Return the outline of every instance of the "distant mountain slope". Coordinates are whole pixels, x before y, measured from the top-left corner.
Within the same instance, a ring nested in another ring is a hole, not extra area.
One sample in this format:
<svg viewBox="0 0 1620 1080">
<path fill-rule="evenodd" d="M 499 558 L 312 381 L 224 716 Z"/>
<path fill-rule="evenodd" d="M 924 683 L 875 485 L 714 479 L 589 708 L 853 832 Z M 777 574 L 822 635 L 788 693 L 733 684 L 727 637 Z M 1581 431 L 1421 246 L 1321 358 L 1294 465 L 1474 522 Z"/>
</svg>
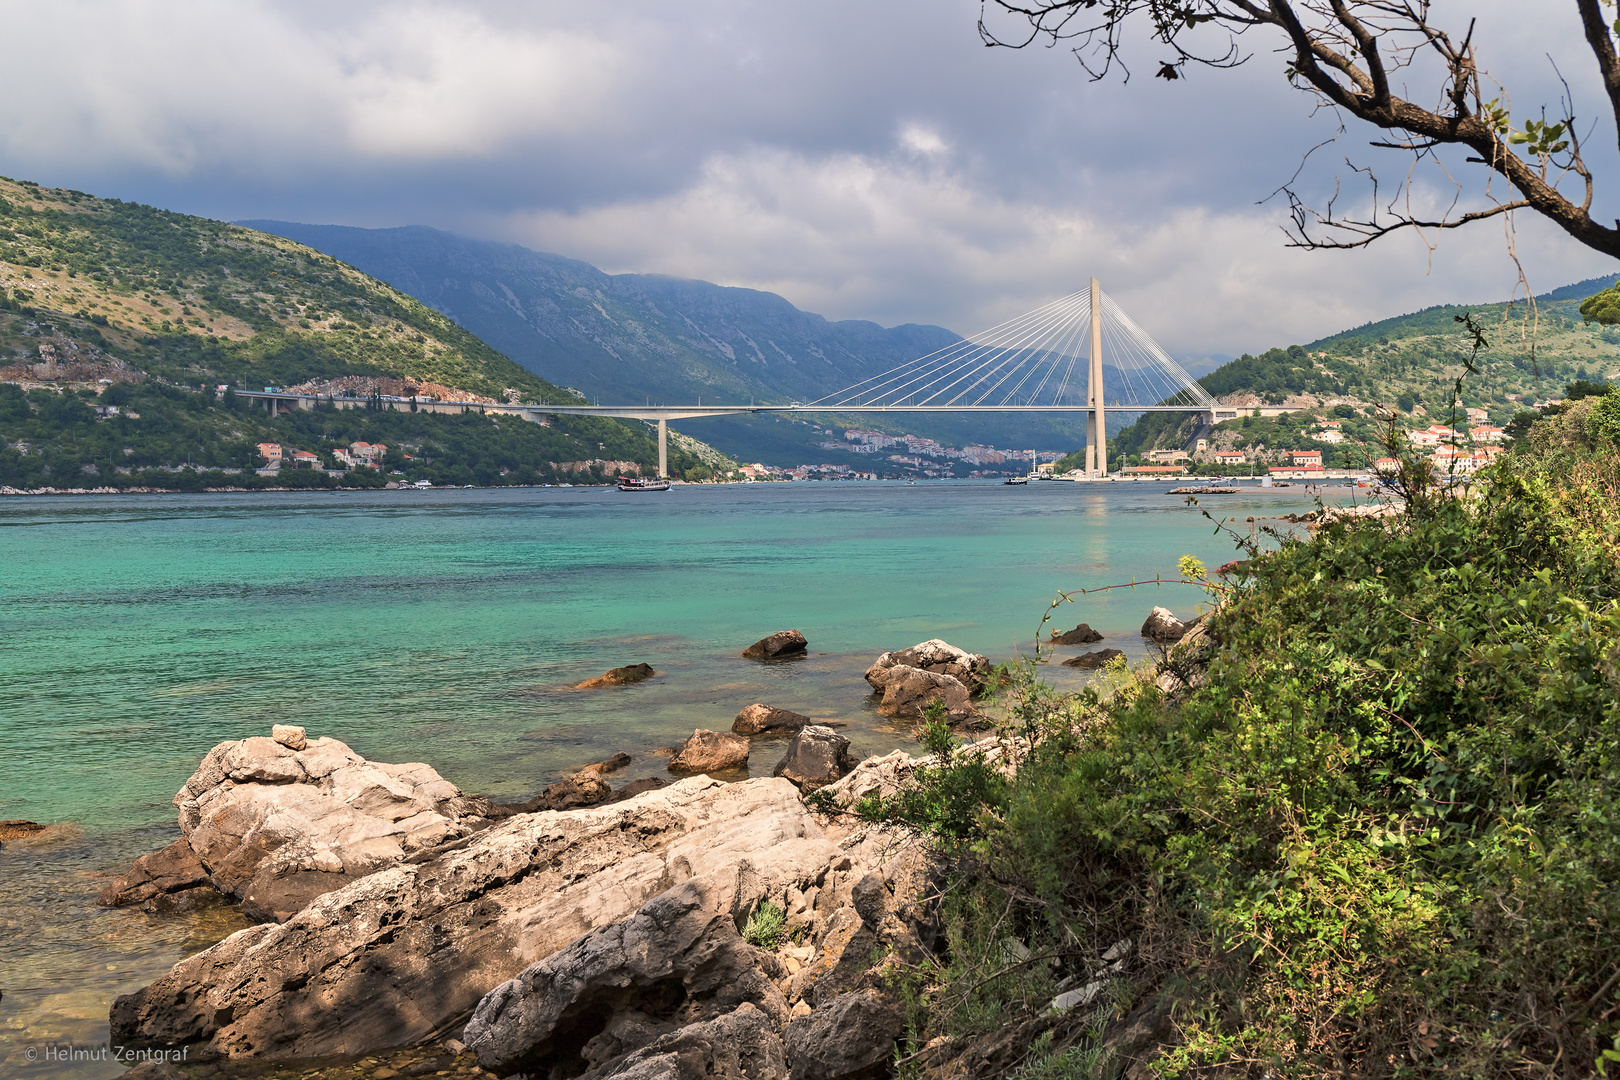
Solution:
<svg viewBox="0 0 1620 1080">
<path fill-rule="evenodd" d="M 956 334 L 937 326 L 906 325 L 887 329 L 867 321 L 833 322 L 798 309 L 777 294 L 655 275 L 607 274 L 590 264 L 513 245 L 472 240 L 421 226 L 378 230 L 255 220 L 241 224 L 298 241 L 357 266 L 448 315 L 522 363 L 603 402 L 726 400 L 809 400 L 959 340 Z"/>
<path fill-rule="evenodd" d="M 910 324 L 887 328 L 865 321 L 834 321 L 800 310 L 776 294 L 656 275 L 608 274 L 586 263 L 513 245 L 473 240 L 425 227 L 368 229 L 255 220 L 240 224 L 296 240 L 358 267 L 441 311 L 543 377 L 608 403 L 752 401 L 783 403 L 817 398 L 958 341 L 960 336 L 939 326 Z M 977 439 L 1005 447 L 1066 446 L 1082 436 L 1083 424 L 1070 418 L 1045 416 L 1012 418 L 846 418 L 847 422 L 913 432 L 960 446 Z M 753 418 L 681 421 L 681 427 L 731 453 L 780 464 L 829 460 L 810 425 Z"/>
</svg>

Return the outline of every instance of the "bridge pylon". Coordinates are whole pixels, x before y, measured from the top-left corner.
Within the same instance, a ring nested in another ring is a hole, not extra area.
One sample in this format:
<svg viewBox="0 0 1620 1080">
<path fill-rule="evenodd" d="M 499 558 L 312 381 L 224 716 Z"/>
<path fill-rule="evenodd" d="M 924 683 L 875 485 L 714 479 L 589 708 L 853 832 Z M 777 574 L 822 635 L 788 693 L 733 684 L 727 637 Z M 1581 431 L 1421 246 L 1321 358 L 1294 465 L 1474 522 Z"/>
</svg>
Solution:
<svg viewBox="0 0 1620 1080">
<path fill-rule="evenodd" d="M 1103 385 L 1102 337 L 1101 320 L 1102 311 L 1100 281 L 1093 276 L 1090 280 L 1089 390 L 1086 463 L 1088 477 L 1106 477 L 1106 409 Z"/>
</svg>

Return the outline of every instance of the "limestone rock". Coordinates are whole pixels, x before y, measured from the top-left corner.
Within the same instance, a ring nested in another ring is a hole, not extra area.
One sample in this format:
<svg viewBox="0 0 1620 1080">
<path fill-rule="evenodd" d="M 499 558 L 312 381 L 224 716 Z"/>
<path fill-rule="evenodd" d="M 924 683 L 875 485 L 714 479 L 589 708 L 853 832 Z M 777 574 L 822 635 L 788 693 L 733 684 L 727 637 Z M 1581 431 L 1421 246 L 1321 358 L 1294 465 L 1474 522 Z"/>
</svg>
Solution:
<svg viewBox="0 0 1620 1080">
<path fill-rule="evenodd" d="M 782 1043 L 771 1017 L 746 1001 L 732 1012 L 701 1023 L 691 1024 L 655 1038 L 635 1051 L 610 1060 L 582 1074 L 579 1080 L 655 1080 L 787 1080 L 788 1072 Z M 583 1054 L 590 1060 L 591 1046 Z M 617 1013 L 609 1028 L 620 1019 Z"/>
<path fill-rule="evenodd" d="M 590 771 L 603 776 L 616 772 L 630 765 L 634 760 L 632 756 L 623 752 L 618 752 L 608 759 L 585 767 L 582 771 Z"/>
<path fill-rule="evenodd" d="M 952 675 L 901 665 L 886 667 L 881 673 L 881 700 L 877 711 L 884 716 L 920 719 L 929 705 L 936 701 L 943 703 L 948 721 L 953 725 L 976 725 L 985 721 L 983 714 L 972 704 L 970 688 Z M 872 673 L 868 672 L 868 681 L 872 683 Z"/>
<path fill-rule="evenodd" d="M 97 897 L 97 905 L 107 907 L 117 907 L 141 905 L 157 897 L 212 885 L 207 871 L 185 838 L 181 838 L 160 851 L 140 857 L 119 880 L 108 885 Z"/>
<path fill-rule="evenodd" d="M 612 669 L 597 677 L 589 679 L 575 685 L 574 689 L 590 689 L 634 684 L 654 676 L 657 672 L 647 663 L 638 663 Z"/>
<path fill-rule="evenodd" d="M 1187 633 L 1189 627 L 1176 618 L 1167 608 L 1155 606 L 1143 625 L 1141 631 L 1142 635 L 1152 640 L 1163 642 L 1177 642 Z"/>
<path fill-rule="evenodd" d="M 17 839 L 35 836 L 46 831 L 48 826 L 35 822 L 19 819 L 0 821 L 0 843 Z"/>
<path fill-rule="evenodd" d="M 747 1003 L 757 1006 L 772 1023 L 785 1021 L 789 1008 L 775 985 L 760 968 L 756 949 L 744 943 L 725 904 L 699 882 L 689 882 L 653 898 L 631 918 L 593 931 L 492 990 L 480 1001 L 462 1038 L 484 1068 L 502 1075 L 518 1071 L 545 1074 L 555 1069 L 565 1074 L 577 1067 L 578 1050 L 605 1030 L 614 1014 L 631 1011 L 646 1015 L 669 1011 L 674 1004 L 691 1020 L 704 1020 Z"/>
<path fill-rule="evenodd" d="M 304 750 L 307 744 L 306 729 L 300 726 L 286 725 L 272 725 L 272 739 L 279 744 L 295 751 Z"/>
<path fill-rule="evenodd" d="M 584 770 L 547 787 L 534 801 L 533 810 L 560 810 L 595 804 L 608 798 L 611 793 L 611 785 L 593 770 Z"/>
<path fill-rule="evenodd" d="M 171 1062 L 159 1060 L 149 1060 L 136 1065 L 118 1076 L 116 1080 L 189 1080 Z"/>
<path fill-rule="evenodd" d="M 668 770 L 678 773 L 704 773 L 733 771 L 745 767 L 749 756 L 750 743 L 746 736 L 696 729 L 669 763 Z"/>
<path fill-rule="evenodd" d="M 975 696 L 983 691 L 992 666 L 986 656 L 966 652 L 940 639 L 932 639 L 906 649 L 882 654 L 865 673 L 866 680 L 876 691 L 883 691 L 887 682 L 886 670 L 901 667 L 910 667 L 954 678 Z"/>
<path fill-rule="evenodd" d="M 746 707 L 737 714 L 731 729 L 734 734 L 745 736 L 784 733 L 796 731 L 813 722 L 809 716 L 756 703 Z"/>
<path fill-rule="evenodd" d="M 743 658 L 762 660 L 771 660 L 791 657 L 803 654 L 807 651 L 807 639 L 797 628 L 777 632 L 751 645 L 741 654 Z"/>
<path fill-rule="evenodd" d="M 1089 652 L 1062 661 L 1063 666 L 1075 667 L 1085 670 L 1093 670 L 1102 668 L 1112 660 L 1125 654 L 1119 649 L 1104 649 Z"/>
<path fill-rule="evenodd" d="M 891 798 L 910 781 L 918 765 L 932 759 L 916 759 L 902 750 L 896 750 L 885 756 L 868 758 L 860 762 L 850 773 L 827 788 L 841 806 L 851 807 L 871 794 L 886 799 Z"/>
<path fill-rule="evenodd" d="M 842 995 L 827 1006 L 788 1022 L 784 1040 L 793 1080 L 865 1080 L 883 1075 L 904 1027 L 904 1013 L 898 1001 L 883 992 L 869 988 Z"/>
<path fill-rule="evenodd" d="M 386 868 L 320 897 L 283 924 L 250 927 L 182 961 L 155 982 L 113 1003 L 111 1038 L 125 1046 L 205 1044 L 200 1052 L 277 1061 L 355 1055 L 418 1042 L 469 1013 L 489 990 L 593 930 L 628 918 L 659 893 L 690 880 L 704 883 L 718 908 L 741 920 L 761 899 L 821 885 L 836 900 L 866 871 L 848 861 L 786 780 L 763 778 L 730 784 L 696 776 L 618 804 L 513 817 L 427 858 Z"/>
<path fill-rule="evenodd" d="M 1052 632 L 1051 639 L 1055 644 L 1069 645 L 1090 644 L 1103 640 L 1103 635 L 1094 630 L 1086 623 L 1081 623 L 1074 629 L 1060 633 L 1056 631 Z"/>
<path fill-rule="evenodd" d="M 650 791 L 655 791 L 669 785 L 669 780 L 654 776 L 641 778 L 628 783 L 613 792 L 604 802 L 611 803 L 623 801 Z"/>
<path fill-rule="evenodd" d="M 849 751 L 850 741 L 826 726 L 812 725 L 801 729 L 790 742 L 785 755 L 772 772 L 773 776 L 786 778 L 802 790 L 813 790 L 834 782 L 854 767 Z"/>
<path fill-rule="evenodd" d="M 322 894 L 437 845 L 466 836 L 486 824 L 482 806 L 466 797 L 428 765 L 368 762 L 334 738 L 315 739 L 299 752 L 270 738 L 257 737 L 216 745 L 175 798 L 181 831 L 214 885 L 256 919 L 282 921 Z"/>
</svg>

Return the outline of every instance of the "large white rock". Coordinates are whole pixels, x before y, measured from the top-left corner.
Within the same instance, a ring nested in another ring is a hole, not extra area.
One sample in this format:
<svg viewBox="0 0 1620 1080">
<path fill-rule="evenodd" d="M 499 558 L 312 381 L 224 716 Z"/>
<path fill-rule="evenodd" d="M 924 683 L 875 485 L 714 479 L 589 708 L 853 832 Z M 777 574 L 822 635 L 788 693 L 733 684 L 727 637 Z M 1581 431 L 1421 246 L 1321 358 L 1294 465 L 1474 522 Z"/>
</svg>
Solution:
<svg viewBox="0 0 1620 1080">
<path fill-rule="evenodd" d="M 280 1060 L 352 1055 L 418 1042 L 469 1012 L 489 990 L 595 929 L 627 918 L 654 896 L 686 881 L 701 881 L 716 904 L 740 921 L 763 899 L 785 904 L 790 894 L 818 888 L 824 905 L 847 895 L 865 870 L 835 842 L 845 835 L 816 821 L 787 780 L 759 778 L 731 785 L 696 776 L 616 804 L 515 816 L 426 861 L 388 867 L 318 898 L 283 924 L 249 928 L 182 962 L 159 980 L 113 1004 L 112 1033 L 124 1045 L 206 1044 L 215 1053 Z M 222 771 L 223 760 L 210 760 L 200 775 Z"/>
<path fill-rule="evenodd" d="M 211 751 L 175 797 L 181 830 L 216 885 L 255 918 L 283 921 L 325 892 L 435 846 L 465 836 L 486 824 L 480 803 L 469 799 L 428 765 L 368 762 L 336 739 L 303 740 L 301 731 L 297 740 L 256 737 L 219 744 Z M 305 744 L 295 751 L 288 741 Z"/>
</svg>

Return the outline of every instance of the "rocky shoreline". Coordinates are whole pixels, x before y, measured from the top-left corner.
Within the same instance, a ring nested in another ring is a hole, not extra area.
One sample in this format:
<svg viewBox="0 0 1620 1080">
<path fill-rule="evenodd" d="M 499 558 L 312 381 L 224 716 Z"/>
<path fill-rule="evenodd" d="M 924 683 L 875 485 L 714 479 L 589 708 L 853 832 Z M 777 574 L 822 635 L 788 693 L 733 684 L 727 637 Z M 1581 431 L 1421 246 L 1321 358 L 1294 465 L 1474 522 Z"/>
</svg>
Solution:
<svg viewBox="0 0 1620 1080">
<path fill-rule="evenodd" d="M 114 1043 L 184 1056 L 186 1068 L 155 1060 L 129 1074 L 148 1079 L 297 1069 L 316 1062 L 377 1080 L 403 1075 L 790 1080 L 865 1080 L 889 1073 L 906 1016 L 893 971 L 925 961 L 939 942 L 938 904 L 945 866 L 919 837 L 821 812 L 899 790 L 920 762 L 901 751 L 855 763 L 832 722 L 757 703 L 741 711 L 729 732 L 696 730 L 667 766 L 681 778 L 645 777 L 613 787 L 628 754 L 587 766 L 520 805 L 463 793 L 427 764 L 368 761 L 339 740 L 288 726 L 213 747 L 174 798 L 182 838 L 135 863 L 97 902 L 160 914 L 231 902 L 256 921 L 113 1003 L 109 1019 Z M 968 737 L 992 727 L 974 699 L 986 690 L 991 662 L 936 640 L 880 656 L 865 673 L 885 715 L 922 720 L 928 711 Z M 726 782 L 762 736 L 787 745 L 771 775 Z M 744 653 L 774 663 L 803 652 L 803 635 L 782 631 Z M 604 676 L 599 693 L 624 683 Z"/>
</svg>

